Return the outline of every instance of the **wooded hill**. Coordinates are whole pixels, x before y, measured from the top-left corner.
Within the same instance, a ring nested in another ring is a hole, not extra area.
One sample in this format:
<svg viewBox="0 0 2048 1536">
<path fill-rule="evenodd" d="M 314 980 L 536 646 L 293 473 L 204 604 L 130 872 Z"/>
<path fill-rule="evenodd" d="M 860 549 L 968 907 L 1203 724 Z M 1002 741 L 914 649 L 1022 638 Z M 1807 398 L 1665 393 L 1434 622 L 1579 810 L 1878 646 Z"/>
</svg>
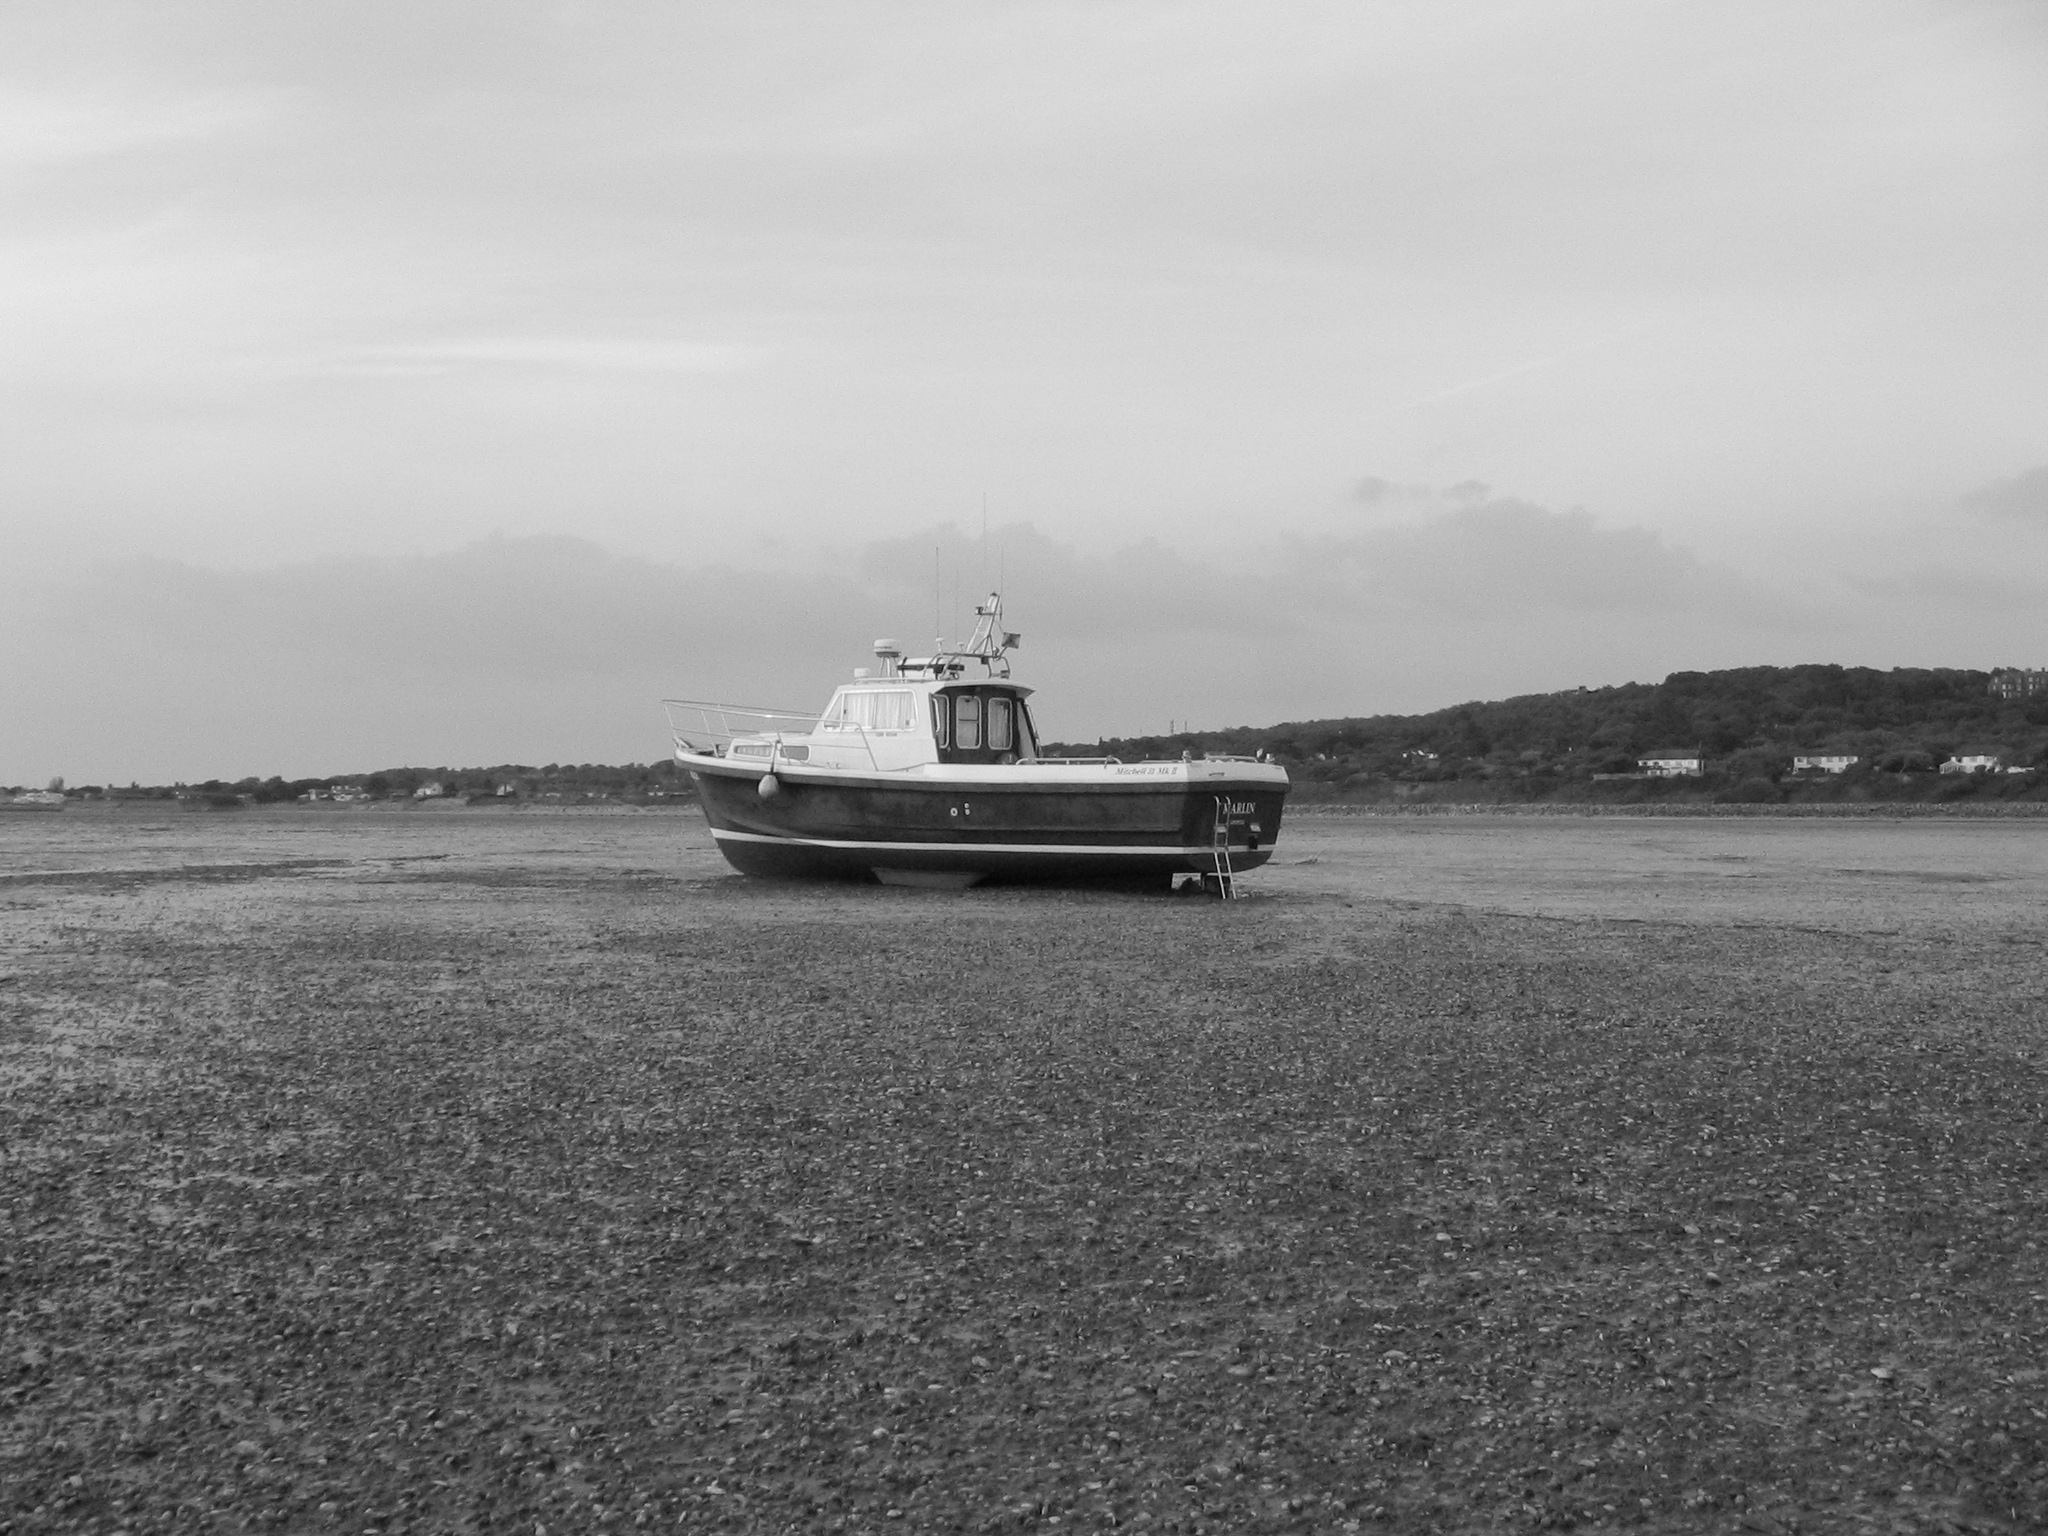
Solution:
<svg viewBox="0 0 2048 1536">
<path fill-rule="evenodd" d="M 1674 673 L 1660 683 L 1582 689 L 1459 705 L 1422 715 L 1384 715 L 1045 746 L 1048 755 L 1145 757 L 1266 752 L 1288 767 L 1300 800 L 1480 801 L 1704 799 L 1755 802 L 1789 800 L 2048 799 L 2048 694 L 2009 700 L 1994 695 L 1988 672 L 1957 669 L 1875 669 L 1807 665 Z M 403 769 L 317 779 L 268 779 L 117 790 L 85 785 L 66 792 L 80 798 L 196 795 L 226 802 L 289 801 L 315 791 L 354 790 L 373 800 L 408 800 L 429 783 L 475 804 L 612 800 L 649 804 L 690 799 L 690 788 L 675 763 Z M 1701 777 L 1667 780 L 1636 777 L 1643 754 L 1674 749 L 1704 755 Z M 2023 773 L 1941 774 L 1940 765 L 1952 755 L 1991 753 Z M 1795 754 L 1855 755 L 1861 762 L 1840 776 L 1794 773 Z"/>
<path fill-rule="evenodd" d="M 1804 665 L 1674 673 L 1658 684 L 1629 684 L 1462 704 L 1426 714 L 1320 720 L 1161 737 L 1107 739 L 1093 746 L 1056 749 L 1124 757 L 1266 752 L 1286 764 L 1303 798 L 1484 800 L 1709 798 L 1763 801 L 1785 799 L 1908 799 L 1977 796 L 2048 798 L 2048 695 L 2007 701 L 1993 694 L 1987 671 Z M 1672 781 L 1608 777 L 1635 774 L 1640 756 L 1667 749 L 1698 750 L 1706 758 L 1703 777 Z M 1939 774 L 1940 763 L 1954 755 L 1981 752 L 2033 770 L 2023 774 Z M 1860 765 L 1841 776 L 1794 775 L 1795 754 L 1857 755 Z"/>
</svg>

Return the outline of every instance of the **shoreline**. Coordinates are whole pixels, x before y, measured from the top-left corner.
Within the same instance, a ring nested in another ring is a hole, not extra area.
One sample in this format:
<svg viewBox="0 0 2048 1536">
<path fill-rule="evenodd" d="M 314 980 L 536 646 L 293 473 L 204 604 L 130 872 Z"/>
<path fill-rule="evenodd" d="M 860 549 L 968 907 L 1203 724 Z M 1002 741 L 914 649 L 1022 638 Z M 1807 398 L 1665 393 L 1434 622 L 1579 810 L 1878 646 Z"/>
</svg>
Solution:
<svg viewBox="0 0 2048 1536">
<path fill-rule="evenodd" d="M 1516 817 L 1684 819 L 1986 820 L 2037 819 L 2048 817 L 2048 803 L 2023 801 L 1966 803 L 1882 802 L 1759 804 L 1672 803 L 1612 804 L 1570 802 L 1355 804 L 1336 802 L 1288 804 L 1285 820 L 1318 819 L 1457 817 L 1503 816 Z"/>
<path fill-rule="evenodd" d="M 1800 820 L 1872 821 L 1903 820 L 2036 820 L 2048 818 L 2048 803 L 2033 801 L 1751 803 L 1445 802 L 1365 803 L 1294 801 L 1287 804 L 1284 821 L 1445 818 Z M 309 817 L 480 818 L 696 815 L 700 809 L 694 800 L 647 803 L 620 802 L 464 804 L 455 800 L 337 805 L 290 802 L 214 806 L 186 801 L 140 799 L 72 803 L 62 806 L 11 807 L 0 802 L 0 810 L 87 817 L 248 815 Z"/>
</svg>

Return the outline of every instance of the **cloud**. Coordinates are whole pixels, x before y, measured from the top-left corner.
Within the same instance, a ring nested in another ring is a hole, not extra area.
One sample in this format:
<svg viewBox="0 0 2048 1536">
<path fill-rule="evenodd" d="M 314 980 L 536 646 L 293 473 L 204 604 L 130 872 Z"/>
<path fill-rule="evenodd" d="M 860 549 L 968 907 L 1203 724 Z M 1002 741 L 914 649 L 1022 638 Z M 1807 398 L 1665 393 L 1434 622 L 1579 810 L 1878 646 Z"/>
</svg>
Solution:
<svg viewBox="0 0 2048 1536">
<path fill-rule="evenodd" d="M 0 168 L 20 170 L 109 157 L 141 149 L 200 141 L 256 125 L 268 114 L 265 104 L 256 98 L 215 94 L 135 100 L 104 93 L 78 94 L 0 86 Z"/>
<path fill-rule="evenodd" d="M 1366 506 L 1375 507 L 1409 501 L 1427 501 L 1434 493 L 1430 486 L 1419 484 L 1402 484 L 1376 476 L 1366 476 L 1357 483 L 1353 491 L 1353 499 Z"/>
<path fill-rule="evenodd" d="M 1856 517 L 1881 498 L 1967 484 L 1990 444 L 2024 443 L 2043 374 L 2040 42 L 2025 7 L 1974 6 L 1923 32 L 1923 0 L 1887 7 L 1701 7 L 1679 19 L 1625 7 L 951 7 L 878 21 L 846 8 L 518 6 L 488 29 L 451 6 L 12 6 L 0 94 L 0 162 L 31 165 L 0 242 L 0 377 L 11 427 L 0 505 L 130 551 L 378 551 L 391 536 L 450 546 L 491 527 L 583 531 L 674 556 L 771 520 L 857 543 L 968 505 L 981 488 L 1082 540 L 1171 529 L 1306 525 L 1365 461 L 1395 483 L 1475 474 L 1636 516 L 1731 551 L 1745 526 Z"/>
<path fill-rule="evenodd" d="M 1994 481 L 1967 494 L 1960 499 L 1963 507 L 1996 517 L 2019 519 L 2048 525 L 2048 464 L 2025 471 L 2009 479 Z"/>
<path fill-rule="evenodd" d="M 2048 600 L 2048 580 L 2016 575 L 2011 565 L 1971 569 L 1947 563 L 1920 563 L 1892 575 L 1859 579 L 1851 583 L 1855 591 L 1890 604 L 1929 611 L 1960 610 L 1993 613 L 2036 611 Z"/>
<path fill-rule="evenodd" d="M 1830 654 L 1834 644 L 1765 593 L 1649 533 L 1497 498 L 1346 538 L 1273 540 L 1248 528 L 1245 540 L 1180 549 L 1152 539 L 1089 552 L 1022 525 L 993 529 L 986 544 L 947 525 L 850 548 L 815 547 L 745 564 L 689 566 L 620 556 L 579 538 L 491 538 L 448 552 L 225 570 L 160 559 L 101 562 L 0 601 L 0 719 L 0 782 L 154 780 L 361 771 L 381 764 L 652 760 L 667 749 L 658 700 L 671 696 L 814 709 L 885 634 L 920 652 L 934 630 L 963 639 L 981 593 L 1002 586 L 1008 626 L 1024 631 L 1019 678 L 1040 689 L 1040 722 L 1051 740 L 1163 729 L 1168 717 L 1217 725 L 1406 710 L 1678 669 Z"/>
<path fill-rule="evenodd" d="M 350 348 L 316 364 L 315 372 L 362 376 L 428 376 L 479 367 L 528 367 L 630 373 L 709 374 L 734 372 L 754 365 L 762 355 L 757 348 L 661 339 L 569 336 L 529 337 L 506 336 L 373 345 Z"/>
<path fill-rule="evenodd" d="M 106 562 L 50 588 L 51 626 L 72 645 L 102 641 L 182 667 L 189 663 L 235 670 L 262 662 L 304 676 L 374 675 L 439 692 L 456 676 L 520 685 L 587 686 L 593 677 L 676 672 L 709 649 L 731 652 L 737 664 L 727 671 L 745 686 L 770 680 L 749 658 L 793 655 L 843 642 L 873 597 L 816 569 L 782 577 L 715 567 L 689 568 L 616 555 L 587 540 L 563 536 L 487 539 L 452 551 L 399 557 L 338 559 L 245 570 L 219 570 L 159 559 Z M 774 612 L 773 641 L 748 637 Z"/>
<path fill-rule="evenodd" d="M 1078 741 L 1164 729 L 1169 717 L 1212 726 L 1395 712 L 1699 669 L 1771 663 L 1985 666 L 2048 653 L 2048 615 L 2034 586 L 1953 560 L 1875 582 L 1803 584 L 1796 601 L 1647 530 L 1509 497 L 1403 502 L 1401 521 L 1348 534 L 1276 539 L 1248 520 L 1241 538 L 1079 547 L 1024 523 L 993 528 L 985 541 L 947 524 L 838 547 L 787 536 L 743 562 L 685 564 L 624 556 L 582 538 L 490 538 L 448 551 L 224 569 L 164 558 L 101 561 L 40 582 L 0 571 L 0 783 L 127 781 L 355 772 L 396 764 L 654 760 L 669 748 L 658 701 L 681 696 L 798 710 L 816 709 L 885 634 L 920 654 L 937 633 L 964 639 L 982 593 L 1000 586 L 1047 739 Z"/>
<path fill-rule="evenodd" d="M 1409 615 L 1439 615 L 1465 622 L 1521 621 L 1540 614 L 1636 616 L 1714 613 L 1785 627 L 1799 624 L 1799 610 L 1726 567 L 1710 563 L 1647 529 L 1609 526 L 1582 511 L 1556 512 L 1519 499 L 1494 497 L 1480 482 L 1466 481 L 1437 494 L 1425 516 L 1353 536 L 1298 541 L 1291 578 L 1322 603 L 1338 608 L 1367 598 Z"/>
</svg>

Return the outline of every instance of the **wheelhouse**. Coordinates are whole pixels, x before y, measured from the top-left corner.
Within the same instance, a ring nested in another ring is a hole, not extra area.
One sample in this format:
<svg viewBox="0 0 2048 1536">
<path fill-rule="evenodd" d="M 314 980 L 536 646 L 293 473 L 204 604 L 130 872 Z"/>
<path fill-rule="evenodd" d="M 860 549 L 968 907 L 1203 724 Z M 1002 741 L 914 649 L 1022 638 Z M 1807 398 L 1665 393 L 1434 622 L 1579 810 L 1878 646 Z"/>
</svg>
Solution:
<svg viewBox="0 0 2048 1536">
<path fill-rule="evenodd" d="M 1026 690 L 1012 686 L 984 684 L 943 686 L 931 694 L 929 704 L 933 737 L 940 763 L 1011 763 L 1038 757 L 1037 737 L 1024 696 Z"/>
</svg>

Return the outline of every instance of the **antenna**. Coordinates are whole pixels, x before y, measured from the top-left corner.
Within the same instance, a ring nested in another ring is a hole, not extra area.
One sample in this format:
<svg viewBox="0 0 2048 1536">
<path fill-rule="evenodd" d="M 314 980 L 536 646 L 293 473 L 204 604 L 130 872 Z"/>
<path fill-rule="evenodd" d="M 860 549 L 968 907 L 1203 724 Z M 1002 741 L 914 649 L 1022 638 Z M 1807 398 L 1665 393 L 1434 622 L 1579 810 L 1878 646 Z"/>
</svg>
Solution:
<svg viewBox="0 0 2048 1536">
<path fill-rule="evenodd" d="M 942 553 L 939 545 L 934 546 L 935 573 L 934 588 L 935 650 L 944 650 L 944 639 Z"/>
</svg>

